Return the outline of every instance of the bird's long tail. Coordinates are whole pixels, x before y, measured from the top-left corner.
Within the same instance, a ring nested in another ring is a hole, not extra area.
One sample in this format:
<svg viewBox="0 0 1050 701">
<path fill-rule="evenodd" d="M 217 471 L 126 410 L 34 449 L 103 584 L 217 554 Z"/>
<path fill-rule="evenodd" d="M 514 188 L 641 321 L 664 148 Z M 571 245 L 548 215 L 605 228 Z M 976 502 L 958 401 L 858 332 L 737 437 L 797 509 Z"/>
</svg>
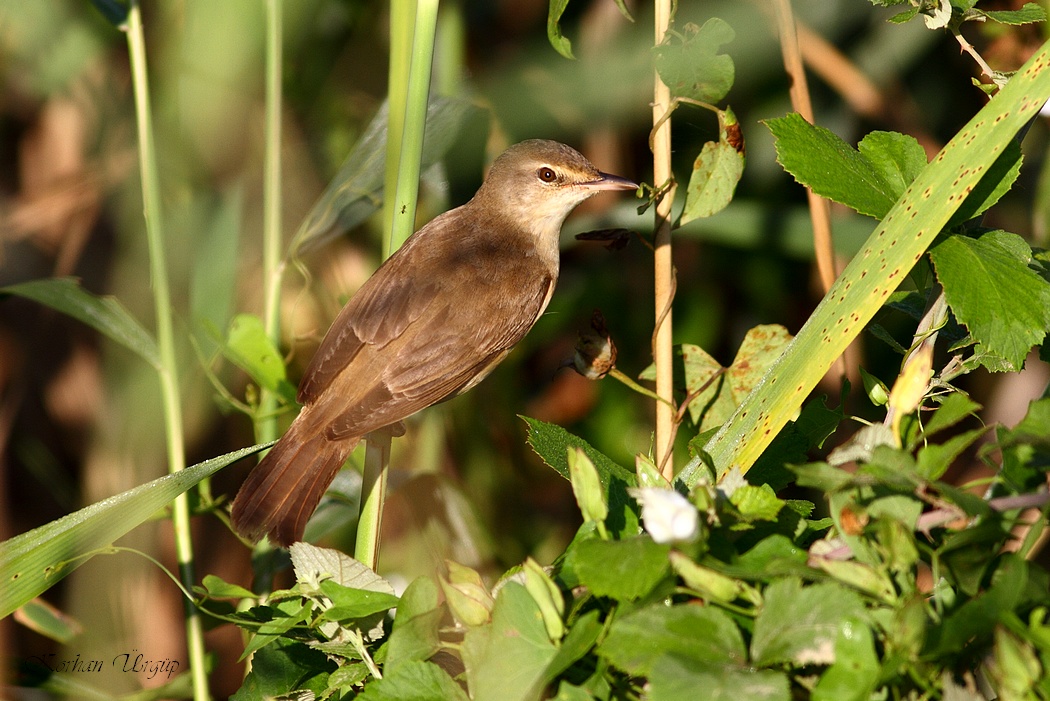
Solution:
<svg viewBox="0 0 1050 701">
<path fill-rule="evenodd" d="M 269 453 L 250 473 L 233 501 L 231 520 L 238 533 L 254 542 L 266 534 L 275 543 L 285 547 L 302 539 L 306 524 L 327 488 L 359 439 L 332 441 L 326 438 L 323 428 L 319 429 L 301 415 Z"/>
</svg>

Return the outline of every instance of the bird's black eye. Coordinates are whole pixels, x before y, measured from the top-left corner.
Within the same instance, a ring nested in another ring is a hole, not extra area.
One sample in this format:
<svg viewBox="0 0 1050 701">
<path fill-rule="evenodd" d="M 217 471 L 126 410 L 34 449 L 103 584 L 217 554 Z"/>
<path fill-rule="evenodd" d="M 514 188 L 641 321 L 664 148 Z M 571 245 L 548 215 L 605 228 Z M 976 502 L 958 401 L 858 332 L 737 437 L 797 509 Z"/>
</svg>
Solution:
<svg viewBox="0 0 1050 701">
<path fill-rule="evenodd" d="M 539 179 L 548 183 L 554 182 L 557 178 L 556 172 L 551 167 L 541 167 L 537 172 Z"/>
</svg>

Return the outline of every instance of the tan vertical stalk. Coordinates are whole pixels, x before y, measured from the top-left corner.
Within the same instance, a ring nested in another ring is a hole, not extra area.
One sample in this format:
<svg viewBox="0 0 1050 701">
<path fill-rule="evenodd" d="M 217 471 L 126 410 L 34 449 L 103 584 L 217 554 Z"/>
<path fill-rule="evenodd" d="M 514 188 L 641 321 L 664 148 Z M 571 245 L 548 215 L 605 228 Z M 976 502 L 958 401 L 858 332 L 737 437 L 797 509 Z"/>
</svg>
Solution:
<svg viewBox="0 0 1050 701">
<path fill-rule="evenodd" d="M 668 402 L 656 402 L 655 461 L 669 480 L 673 476 L 674 468 L 672 457 L 674 432 L 673 383 L 672 322 L 671 306 L 675 288 L 671 242 L 671 212 L 675 189 L 671 168 L 671 122 L 666 116 L 670 107 L 670 90 L 654 70 L 653 122 L 655 126 L 652 137 L 652 147 L 654 162 L 654 186 L 664 189 L 656 204 L 654 233 L 655 255 L 654 269 L 655 279 L 655 307 L 656 321 L 653 338 L 653 353 L 657 371 L 656 393 Z M 662 43 L 670 21 L 671 0 L 655 0 L 655 43 Z"/>
</svg>

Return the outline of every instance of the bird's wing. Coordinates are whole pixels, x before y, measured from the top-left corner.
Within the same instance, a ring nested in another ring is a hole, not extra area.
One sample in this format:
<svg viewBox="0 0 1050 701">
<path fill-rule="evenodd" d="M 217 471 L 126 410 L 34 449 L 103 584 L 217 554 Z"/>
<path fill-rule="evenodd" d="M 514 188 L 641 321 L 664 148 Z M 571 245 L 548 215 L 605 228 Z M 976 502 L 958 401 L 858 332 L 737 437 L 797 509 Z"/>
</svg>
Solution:
<svg viewBox="0 0 1050 701">
<path fill-rule="evenodd" d="M 540 273 L 532 280 L 528 290 L 520 290 L 514 295 L 486 293 L 484 284 L 472 295 L 445 295 L 433 299 L 424 316 L 405 328 L 401 336 L 384 347 L 366 345 L 352 365 L 336 379 L 331 394 L 333 402 L 339 402 L 341 411 L 330 423 L 327 434 L 331 440 L 354 437 L 393 423 L 469 388 L 486 375 L 529 330 L 546 305 L 554 284 L 552 276 Z"/>
<path fill-rule="evenodd" d="M 300 383 L 297 398 L 301 404 L 314 402 L 326 388 L 330 387 L 337 376 L 353 362 L 362 349 L 369 345 L 383 347 L 401 336 L 405 328 L 425 314 L 440 287 L 435 280 L 421 280 L 398 274 L 398 270 L 406 266 L 397 265 L 397 259 L 391 258 L 386 265 L 382 266 L 350 300 L 337 316 L 312 359 Z"/>
</svg>

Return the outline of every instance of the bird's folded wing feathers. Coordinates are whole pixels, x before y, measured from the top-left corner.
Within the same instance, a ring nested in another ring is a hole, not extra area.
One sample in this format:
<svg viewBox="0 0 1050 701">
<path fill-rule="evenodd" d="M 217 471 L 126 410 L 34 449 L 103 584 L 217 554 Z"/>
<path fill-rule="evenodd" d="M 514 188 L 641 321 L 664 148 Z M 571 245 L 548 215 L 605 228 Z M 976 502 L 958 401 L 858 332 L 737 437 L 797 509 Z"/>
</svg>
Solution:
<svg viewBox="0 0 1050 701">
<path fill-rule="evenodd" d="M 451 397 L 487 374 L 528 331 L 542 310 L 553 282 L 550 278 L 537 280 L 533 294 L 519 298 L 513 314 L 491 308 L 490 297 L 481 294 L 477 304 L 456 308 L 436 303 L 429 308 L 425 323 L 435 332 L 430 334 L 411 333 L 411 329 L 385 347 L 382 368 L 376 368 L 365 360 L 371 349 L 366 348 L 345 375 L 346 388 L 336 393 L 345 399 L 347 393 L 354 393 L 354 402 L 340 404 L 351 408 L 332 419 L 327 432 L 330 439 L 343 439 L 356 436 L 401 420 L 422 409 Z M 479 324 L 479 319 L 503 318 L 507 322 L 495 328 L 489 324 Z M 476 333 L 479 326 L 487 326 L 488 334 Z"/>
</svg>

